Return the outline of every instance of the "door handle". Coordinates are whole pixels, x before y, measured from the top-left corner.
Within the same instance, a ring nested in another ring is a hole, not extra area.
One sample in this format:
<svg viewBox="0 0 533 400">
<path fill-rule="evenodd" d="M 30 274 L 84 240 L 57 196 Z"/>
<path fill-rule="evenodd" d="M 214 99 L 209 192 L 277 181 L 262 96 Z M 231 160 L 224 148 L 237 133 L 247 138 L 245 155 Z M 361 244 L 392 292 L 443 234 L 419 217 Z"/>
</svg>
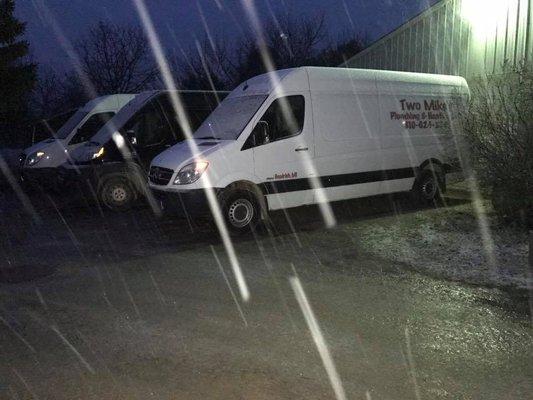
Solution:
<svg viewBox="0 0 533 400">
<path fill-rule="evenodd" d="M 295 151 L 298 152 L 307 151 L 309 150 L 308 147 L 299 147 L 301 148 L 296 148 Z"/>
</svg>

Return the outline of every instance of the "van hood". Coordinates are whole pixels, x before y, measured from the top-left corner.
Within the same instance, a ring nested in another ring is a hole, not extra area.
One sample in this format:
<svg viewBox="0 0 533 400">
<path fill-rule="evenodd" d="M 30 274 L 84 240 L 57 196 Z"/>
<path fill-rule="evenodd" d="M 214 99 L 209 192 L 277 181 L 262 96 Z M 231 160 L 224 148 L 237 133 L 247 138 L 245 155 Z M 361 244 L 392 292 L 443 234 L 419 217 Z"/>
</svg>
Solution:
<svg viewBox="0 0 533 400">
<path fill-rule="evenodd" d="M 214 152 L 232 145 L 237 142 L 233 140 L 223 140 L 194 139 L 181 142 L 175 145 L 156 156 L 153 160 L 151 165 L 176 170 L 196 159 L 205 157 L 206 158 Z M 198 153 L 195 157 L 191 148 L 192 142 L 194 142 L 198 148 Z"/>
<path fill-rule="evenodd" d="M 27 156 L 35 152 L 40 151 L 45 151 L 55 147 L 57 150 L 57 148 L 63 150 L 64 146 L 64 142 L 60 139 L 56 139 L 52 138 L 51 139 L 47 139 L 37 143 L 25 149 L 24 152 Z"/>
</svg>

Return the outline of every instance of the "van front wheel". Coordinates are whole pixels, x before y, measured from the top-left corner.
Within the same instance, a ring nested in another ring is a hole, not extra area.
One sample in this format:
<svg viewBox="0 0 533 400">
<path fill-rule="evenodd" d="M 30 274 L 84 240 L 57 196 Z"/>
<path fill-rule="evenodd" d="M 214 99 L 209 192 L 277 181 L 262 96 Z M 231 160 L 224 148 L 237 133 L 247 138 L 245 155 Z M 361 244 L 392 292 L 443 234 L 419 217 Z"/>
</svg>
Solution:
<svg viewBox="0 0 533 400">
<path fill-rule="evenodd" d="M 136 197 L 136 194 L 130 183 L 127 179 L 119 177 L 115 177 L 107 180 L 101 187 L 99 195 L 101 202 L 108 208 L 115 211 L 127 210 L 133 203 Z"/>
<path fill-rule="evenodd" d="M 260 211 L 257 200 L 251 192 L 244 190 L 240 190 L 236 191 L 232 191 L 226 195 L 222 195 L 221 202 L 221 206 L 226 224 L 231 233 L 236 234 L 243 234 L 255 230 L 260 220 Z"/>
</svg>

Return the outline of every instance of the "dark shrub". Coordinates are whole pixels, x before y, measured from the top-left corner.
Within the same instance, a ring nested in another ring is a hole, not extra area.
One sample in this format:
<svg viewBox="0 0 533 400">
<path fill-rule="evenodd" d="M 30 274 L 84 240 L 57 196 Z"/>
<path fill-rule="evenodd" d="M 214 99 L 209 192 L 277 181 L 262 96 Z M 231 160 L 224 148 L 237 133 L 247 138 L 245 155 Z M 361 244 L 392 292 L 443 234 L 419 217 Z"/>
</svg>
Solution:
<svg viewBox="0 0 533 400">
<path fill-rule="evenodd" d="M 531 221 L 533 206 L 533 69 L 525 65 L 514 67 L 505 65 L 502 73 L 471 82 L 470 86 L 472 95 L 468 110 L 463 113 L 462 124 L 467 138 L 476 175 L 484 187 L 489 191 L 494 208 L 498 215 L 507 221 L 514 220 L 521 224 Z"/>
</svg>

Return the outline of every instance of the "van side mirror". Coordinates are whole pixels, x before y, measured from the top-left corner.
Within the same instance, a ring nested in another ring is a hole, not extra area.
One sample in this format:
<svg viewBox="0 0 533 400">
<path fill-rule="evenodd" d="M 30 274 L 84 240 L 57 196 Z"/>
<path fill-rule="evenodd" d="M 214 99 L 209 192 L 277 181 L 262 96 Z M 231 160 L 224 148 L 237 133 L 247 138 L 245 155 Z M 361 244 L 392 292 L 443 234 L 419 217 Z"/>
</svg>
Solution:
<svg viewBox="0 0 533 400">
<path fill-rule="evenodd" d="M 136 134 L 135 130 L 131 129 L 126 131 L 126 135 L 131 144 L 135 146 L 136 144 L 137 146 L 137 141 Z"/>
<path fill-rule="evenodd" d="M 77 129 L 75 134 L 71 140 L 69 144 L 76 144 L 83 143 L 87 141 L 91 138 L 90 132 L 83 128 L 85 127 L 81 127 Z"/>
<path fill-rule="evenodd" d="M 268 143 L 271 141 L 270 134 L 270 128 L 268 122 L 264 121 L 265 120 L 260 120 L 257 124 L 253 131 L 252 136 L 253 136 L 254 146 L 260 146 L 264 144 Z"/>
<path fill-rule="evenodd" d="M 270 142 L 270 130 L 268 122 L 262 120 L 257 123 L 241 150 L 245 150 L 265 144 Z"/>
</svg>

